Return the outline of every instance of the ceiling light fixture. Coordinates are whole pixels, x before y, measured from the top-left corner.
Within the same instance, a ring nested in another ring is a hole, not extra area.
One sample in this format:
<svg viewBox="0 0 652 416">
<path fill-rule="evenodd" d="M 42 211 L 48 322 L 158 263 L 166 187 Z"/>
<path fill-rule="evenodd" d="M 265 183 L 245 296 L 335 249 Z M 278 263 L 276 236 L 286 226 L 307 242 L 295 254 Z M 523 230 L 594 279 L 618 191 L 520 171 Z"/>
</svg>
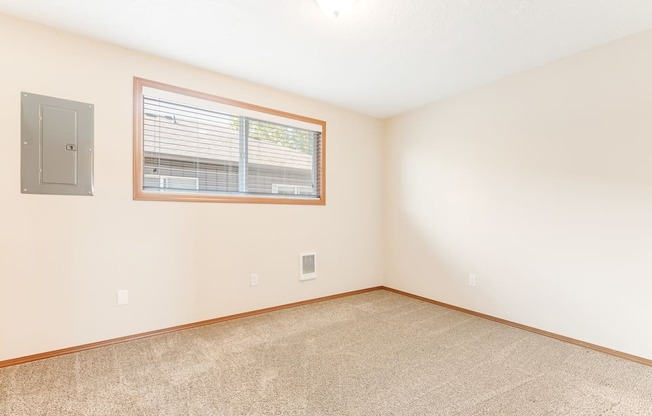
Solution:
<svg viewBox="0 0 652 416">
<path fill-rule="evenodd" d="M 351 9 L 356 0 L 315 0 L 318 5 L 327 13 L 333 15 L 337 17 L 342 13 L 346 12 Z"/>
</svg>

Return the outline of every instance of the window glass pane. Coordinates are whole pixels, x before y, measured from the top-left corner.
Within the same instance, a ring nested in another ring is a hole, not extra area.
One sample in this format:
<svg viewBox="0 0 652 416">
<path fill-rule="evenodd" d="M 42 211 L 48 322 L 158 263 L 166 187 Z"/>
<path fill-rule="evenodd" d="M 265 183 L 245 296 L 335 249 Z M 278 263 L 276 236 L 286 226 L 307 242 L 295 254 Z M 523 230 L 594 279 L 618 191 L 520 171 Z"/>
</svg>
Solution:
<svg viewBox="0 0 652 416">
<path fill-rule="evenodd" d="M 247 170 L 248 174 L 247 185 L 250 193 L 316 196 L 318 191 L 315 182 L 316 177 L 314 170 L 316 165 L 315 154 L 315 142 L 318 138 L 318 133 L 289 126 L 257 120 L 250 120 L 248 124 L 248 161 Z M 299 187 L 303 192 L 298 192 Z"/>
<path fill-rule="evenodd" d="M 239 150 L 239 129 L 238 118 L 230 115 L 153 98 L 145 97 L 144 104 L 144 161 L 145 189 L 172 191 L 229 192 L 238 192 Z M 156 176 L 161 180 L 151 180 Z M 169 178 L 189 178 L 184 180 Z"/>
</svg>

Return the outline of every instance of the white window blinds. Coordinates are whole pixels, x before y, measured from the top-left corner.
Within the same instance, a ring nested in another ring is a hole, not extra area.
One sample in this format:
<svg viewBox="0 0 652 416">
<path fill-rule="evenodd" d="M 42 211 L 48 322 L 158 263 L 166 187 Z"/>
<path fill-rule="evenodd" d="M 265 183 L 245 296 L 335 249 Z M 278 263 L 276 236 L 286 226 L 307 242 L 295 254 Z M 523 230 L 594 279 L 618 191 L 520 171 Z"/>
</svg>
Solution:
<svg viewBox="0 0 652 416">
<path fill-rule="evenodd" d="M 141 184 L 143 193 L 176 194 L 188 194 L 318 200 L 322 195 L 323 126 L 300 120 L 282 117 L 284 113 L 272 114 L 217 102 L 189 97 L 164 91 L 158 94 L 155 88 L 147 88 L 141 98 L 142 150 Z"/>
</svg>

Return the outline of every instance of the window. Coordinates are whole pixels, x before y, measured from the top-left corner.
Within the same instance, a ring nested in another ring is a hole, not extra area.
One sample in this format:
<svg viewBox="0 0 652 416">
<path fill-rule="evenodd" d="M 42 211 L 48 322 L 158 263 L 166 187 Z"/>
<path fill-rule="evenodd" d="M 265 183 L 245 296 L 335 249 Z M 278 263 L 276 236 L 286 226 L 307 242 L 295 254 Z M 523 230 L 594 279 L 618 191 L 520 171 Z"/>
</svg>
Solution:
<svg viewBox="0 0 652 416">
<path fill-rule="evenodd" d="M 174 191 L 177 190 L 191 190 L 195 191 L 199 190 L 199 180 L 195 177 L 190 177 L 159 175 L 152 175 L 144 174 L 144 189 L 157 189 L 161 191 L 170 190 Z"/>
<path fill-rule="evenodd" d="M 304 204 L 325 205 L 325 122 L 310 118 L 141 79 L 134 78 L 134 199 L 155 200 Z"/>
<path fill-rule="evenodd" d="M 312 191 L 312 188 L 308 186 L 299 186 L 279 184 L 272 184 L 272 193 L 277 194 L 301 195 L 310 195 Z"/>
</svg>

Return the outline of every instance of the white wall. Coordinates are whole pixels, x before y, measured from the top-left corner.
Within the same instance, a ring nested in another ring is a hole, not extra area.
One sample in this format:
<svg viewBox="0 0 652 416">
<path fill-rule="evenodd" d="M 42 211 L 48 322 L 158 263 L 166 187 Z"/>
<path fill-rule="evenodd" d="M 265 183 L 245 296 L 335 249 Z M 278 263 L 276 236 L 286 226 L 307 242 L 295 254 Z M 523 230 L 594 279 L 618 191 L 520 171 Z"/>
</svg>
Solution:
<svg viewBox="0 0 652 416">
<path fill-rule="evenodd" d="M 0 14 L 0 258 L 0 360 L 297 301 L 373 286 L 382 284 L 381 221 L 381 170 L 382 122 L 293 95 L 68 34 Z M 327 206 L 296 206 L 132 201 L 132 79 L 133 75 L 287 111 L 327 121 Z M 85 197 L 20 194 L 20 90 L 95 104 L 95 197 Z M 308 250 L 318 252 L 318 280 L 298 282 L 298 253 Z M 131 305 L 116 307 L 116 289 L 129 289 Z M 254 271 L 260 274 L 260 286 L 249 287 L 249 275 Z"/>
<path fill-rule="evenodd" d="M 387 242 L 386 285 L 427 297 L 651 359 L 652 356 L 652 168 L 652 33 L 647 31 L 387 120 L 385 157 Z M 477 274 L 477 288 L 466 286 L 469 273 Z"/>
</svg>

